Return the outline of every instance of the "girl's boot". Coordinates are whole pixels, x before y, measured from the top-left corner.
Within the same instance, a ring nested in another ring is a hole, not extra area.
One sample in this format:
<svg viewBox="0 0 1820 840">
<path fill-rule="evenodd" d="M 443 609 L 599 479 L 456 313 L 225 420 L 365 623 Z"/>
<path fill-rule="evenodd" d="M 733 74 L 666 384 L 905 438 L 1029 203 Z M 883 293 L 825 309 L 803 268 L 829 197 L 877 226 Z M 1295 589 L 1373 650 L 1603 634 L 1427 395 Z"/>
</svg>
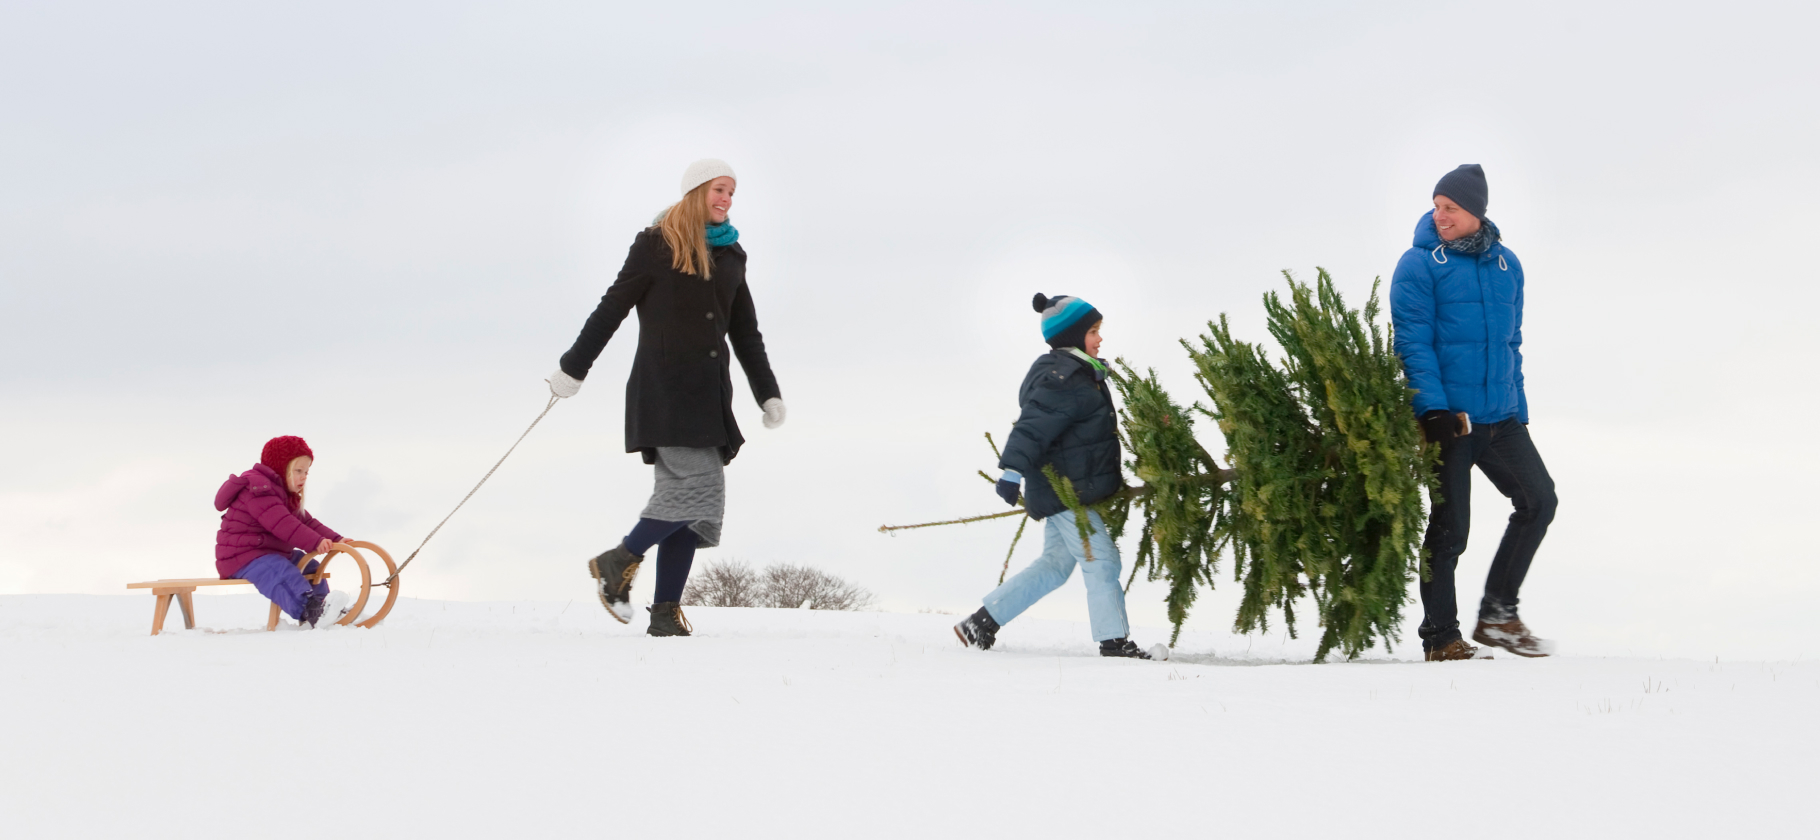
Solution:
<svg viewBox="0 0 1820 840">
<path fill-rule="evenodd" d="M 350 596 L 340 591 L 332 591 L 325 596 L 312 593 L 306 600 L 299 624 L 316 629 L 325 629 L 334 626 L 346 616 L 350 606 Z"/>
<path fill-rule="evenodd" d="M 692 630 L 677 601 L 654 603 L 649 609 L 651 616 L 647 634 L 651 636 L 691 636 Z"/>
<path fill-rule="evenodd" d="M 639 566 L 643 558 L 630 552 L 623 543 L 590 560 L 588 566 L 591 575 L 596 581 L 597 591 L 602 604 L 617 621 L 627 624 L 634 613 L 629 601 L 629 594 Z"/>
</svg>

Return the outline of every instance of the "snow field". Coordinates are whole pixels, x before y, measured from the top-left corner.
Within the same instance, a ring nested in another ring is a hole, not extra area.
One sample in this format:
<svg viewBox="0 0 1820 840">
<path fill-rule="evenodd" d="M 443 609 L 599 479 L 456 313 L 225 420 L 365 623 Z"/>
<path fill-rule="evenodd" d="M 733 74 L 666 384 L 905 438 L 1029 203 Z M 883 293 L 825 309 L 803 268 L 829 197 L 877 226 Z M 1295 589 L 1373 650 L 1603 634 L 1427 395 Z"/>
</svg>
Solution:
<svg viewBox="0 0 1820 840">
<path fill-rule="evenodd" d="M 315 837 L 351 834 L 440 837 L 871 837 L 1410 836 L 1448 828 L 1492 836 L 1811 837 L 1817 821 L 1804 797 L 1820 774 L 1820 669 L 1813 664 L 1593 658 L 1420 663 L 1415 644 L 1365 661 L 1309 666 L 1310 642 L 1186 634 L 1167 664 L 1097 658 L 1083 623 L 1021 620 L 1003 630 L 999 650 L 963 650 L 948 629 L 957 616 L 693 608 L 694 639 L 652 639 L 610 620 L 585 589 L 570 603 L 474 603 L 403 600 L 382 628 L 262 633 L 265 603 L 252 594 L 197 597 L 200 629 L 149 637 L 150 596 L 0 595 L 0 821 L 7 837 Z M 1167 640 L 1164 629 L 1140 628 L 1139 644 Z"/>
</svg>

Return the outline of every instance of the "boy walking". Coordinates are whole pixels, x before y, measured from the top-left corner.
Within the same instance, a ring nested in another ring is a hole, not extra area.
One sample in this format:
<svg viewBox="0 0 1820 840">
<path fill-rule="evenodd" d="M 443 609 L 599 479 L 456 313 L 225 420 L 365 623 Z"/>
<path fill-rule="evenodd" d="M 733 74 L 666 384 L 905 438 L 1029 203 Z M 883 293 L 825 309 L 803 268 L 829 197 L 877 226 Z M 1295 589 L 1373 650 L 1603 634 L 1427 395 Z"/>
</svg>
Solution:
<svg viewBox="0 0 1820 840">
<path fill-rule="evenodd" d="M 1075 515 L 1057 496 L 1042 470 L 1047 465 L 1069 480 L 1082 506 L 1098 502 L 1123 489 L 1116 418 L 1104 364 L 1098 358 L 1102 315 L 1084 300 L 1068 296 L 1048 298 L 1038 293 L 1032 306 L 1042 317 L 1042 332 L 1053 350 L 1035 360 L 1018 392 L 1021 414 L 1004 447 L 996 491 L 1008 504 L 1017 505 L 1022 483 L 1027 515 L 1044 523 L 1044 551 L 1034 563 L 984 597 L 982 607 L 953 628 L 963 644 L 983 650 L 991 648 L 1001 627 L 1067 581 L 1078 564 L 1087 587 L 1091 630 L 1103 656 L 1152 658 L 1128 638 L 1129 629 L 1120 577 L 1120 557 L 1098 513 L 1089 511 L 1091 558 L 1084 549 Z"/>
</svg>

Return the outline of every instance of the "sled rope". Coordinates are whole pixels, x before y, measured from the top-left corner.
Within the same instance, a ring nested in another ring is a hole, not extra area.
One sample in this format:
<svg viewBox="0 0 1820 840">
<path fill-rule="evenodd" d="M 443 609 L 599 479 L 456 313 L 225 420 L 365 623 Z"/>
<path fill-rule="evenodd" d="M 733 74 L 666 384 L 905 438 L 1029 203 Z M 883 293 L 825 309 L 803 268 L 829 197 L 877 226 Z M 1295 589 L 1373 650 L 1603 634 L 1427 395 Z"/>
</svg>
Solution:
<svg viewBox="0 0 1820 840">
<path fill-rule="evenodd" d="M 512 453 L 516 448 L 557 403 L 560 398 L 552 394 L 545 408 L 479 482 L 425 538 L 392 575 L 379 585 L 390 586 L 438 531 L 466 504 Z"/>
</svg>

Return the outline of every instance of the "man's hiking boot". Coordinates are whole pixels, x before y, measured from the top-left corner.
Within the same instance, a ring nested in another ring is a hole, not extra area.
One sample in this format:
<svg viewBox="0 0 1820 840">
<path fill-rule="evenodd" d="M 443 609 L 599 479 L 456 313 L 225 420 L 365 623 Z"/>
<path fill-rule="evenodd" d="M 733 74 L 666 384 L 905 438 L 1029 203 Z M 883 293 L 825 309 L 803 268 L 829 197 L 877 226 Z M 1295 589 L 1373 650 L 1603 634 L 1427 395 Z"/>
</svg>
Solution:
<svg viewBox="0 0 1820 840">
<path fill-rule="evenodd" d="M 1425 661 L 1454 661 L 1481 658 L 1488 659 L 1492 657 L 1488 654 L 1480 655 L 1480 649 L 1466 642 L 1462 639 L 1456 639 L 1443 647 L 1426 651 L 1425 656 Z"/>
<path fill-rule="evenodd" d="M 1132 658 L 1148 660 L 1154 658 L 1148 653 L 1126 637 L 1100 641 L 1100 655 L 1104 657 L 1111 657 Z"/>
<path fill-rule="evenodd" d="M 692 629 L 682 611 L 679 602 L 659 602 L 648 608 L 651 617 L 647 635 L 664 637 L 675 636 L 690 636 Z"/>
<path fill-rule="evenodd" d="M 963 645 L 983 650 L 989 650 L 996 641 L 996 633 L 1001 626 L 994 620 L 985 608 L 982 607 L 973 614 L 954 626 L 953 630 Z"/>
<path fill-rule="evenodd" d="M 590 560 L 588 566 L 590 573 L 595 580 L 598 594 L 602 604 L 616 620 L 623 624 L 628 623 L 634 613 L 629 600 L 630 591 L 642 558 L 626 549 L 623 542 L 614 548 Z"/>
<path fill-rule="evenodd" d="M 1519 618 L 1512 616 L 1508 621 L 1494 622 L 1481 618 L 1473 634 L 1473 640 L 1481 644 L 1501 648 L 1523 657 L 1546 657 L 1555 652 L 1554 642 L 1534 637 Z"/>
</svg>

